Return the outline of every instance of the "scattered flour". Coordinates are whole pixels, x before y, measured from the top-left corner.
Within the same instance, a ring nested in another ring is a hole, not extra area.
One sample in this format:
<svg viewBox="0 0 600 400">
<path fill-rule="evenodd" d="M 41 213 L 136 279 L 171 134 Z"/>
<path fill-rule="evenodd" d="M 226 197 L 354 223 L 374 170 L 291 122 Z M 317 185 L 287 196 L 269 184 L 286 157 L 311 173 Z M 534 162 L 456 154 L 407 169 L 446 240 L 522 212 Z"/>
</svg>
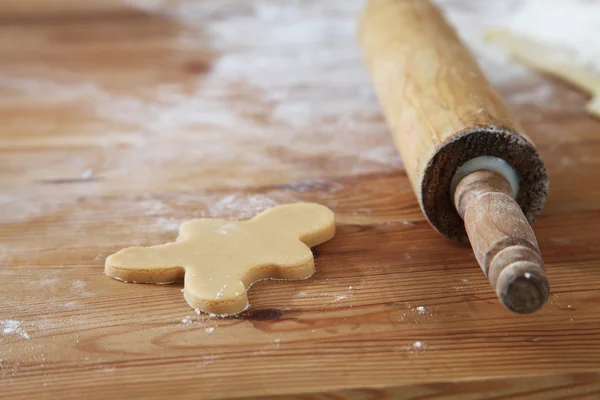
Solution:
<svg viewBox="0 0 600 400">
<path fill-rule="evenodd" d="M 407 350 L 414 352 L 422 352 L 426 351 L 428 346 L 423 342 L 421 341 L 416 341 L 411 345 L 407 346 Z"/>
<path fill-rule="evenodd" d="M 217 201 L 211 204 L 207 204 L 208 208 L 208 215 L 213 216 L 233 215 L 237 218 L 249 218 L 254 216 L 259 213 L 279 204 L 278 202 L 264 195 L 252 195 L 240 196 L 232 194 L 233 195 L 228 195 Z"/>
<path fill-rule="evenodd" d="M 419 349 L 423 347 L 425 345 L 420 341 L 418 341 L 412 344 L 413 348 L 415 348 Z"/>
<path fill-rule="evenodd" d="M 89 291 L 87 282 L 82 280 L 76 280 L 72 282 L 71 287 L 71 291 L 78 296 L 84 297 L 88 297 L 93 296 L 93 293 Z"/>
<path fill-rule="evenodd" d="M 154 221 L 153 226 L 157 231 L 164 232 L 178 232 L 180 226 L 184 221 L 171 217 L 159 217 Z"/>
<path fill-rule="evenodd" d="M 92 169 L 88 169 L 82 173 L 81 178 L 84 180 L 88 180 L 92 179 L 94 175 L 94 171 Z"/>
<path fill-rule="evenodd" d="M 212 334 L 215 330 L 215 328 L 213 327 L 207 327 L 204 329 L 207 334 Z"/>
<path fill-rule="evenodd" d="M 331 174 L 360 174 L 394 170 L 401 164 L 392 144 L 373 93 L 356 40 L 356 16 L 363 4 L 363 0 L 289 1 L 257 0 L 243 5 L 226 1 L 195 2 L 187 1 L 129 0 L 130 5 L 180 24 L 172 37 L 164 37 L 171 52 L 200 56 L 199 47 L 218 54 L 206 74 L 180 84 L 160 80 L 136 81 L 117 91 L 79 67 L 70 69 L 41 65 L 26 71 L 4 71 L 0 76 L 0 89 L 12 92 L 11 106 L 68 109 L 90 121 L 81 131 L 65 132 L 61 136 L 67 145 L 96 147 L 106 149 L 93 166 L 82 154 L 53 161 L 52 167 L 31 165 L 17 158 L 7 160 L 35 180 L 36 175 L 63 178 L 58 171 L 77 166 L 71 176 L 92 179 L 95 170 L 103 170 L 103 177 L 115 185 L 127 183 L 129 191 L 136 192 L 165 181 L 178 190 L 191 190 L 189 175 L 180 176 L 181 166 L 189 166 L 191 175 L 201 170 L 215 171 L 211 176 L 203 173 L 197 186 L 239 187 L 254 184 L 259 171 L 271 173 L 270 181 L 295 182 Z M 0 197 L 1 219 L 30 218 L 53 211 L 51 201 L 74 201 L 74 196 L 42 196 L 38 193 L 28 194 L 15 186 Z M 54 131 L 52 125 L 44 121 L 23 121 L 14 119 L 4 123 L 18 130 Z M 96 185 L 79 185 L 79 194 L 94 193 Z M 50 135 L 39 135 L 39 145 L 52 144 Z M 20 146 L 20 139 L 15 134 L 8 146 Z M 225 209 L 239 206 L 235 202 L 219 204 Z M 233 163 L 240 167 L 234 171 L 222 167 Z M 261 209 L 266 199 L 259 199 Z"/>
<path fill-rule="evenodd" d="M 77 289 L 82 289 L 86 287 L 87 287 L 87 282 L 80 280 L 75 280 L 74 282 L 73 280 L 72 286 Z"/>
<path fill-rule="evenodd" d="M 2 330 L 2 334 L 6 336 L 15 335 L 19 336 L 24 339 L 30 339 L 30 335 L 23 329 L 21 321 L 13 320 L 5 320 L 0 322 L 0 326 Z"/>
<path fill-rule="evenodd" d="M 0 89 L 8 92 L 11 107 L 37 107 L 74 113 L 90 121 L 76 130 L 60 133 L 67 146 L 103 149 L 102 156 L 92 163 L 84 153 L 38 163 L 7 153 L 2 165 L 33 180 L 43 177 L 61 178 L 59 171 L 72 170 L 72 176 L 90 180 L 97 170 L 115 186 L 127 187 L 123 203 L 101 197 L 95 205 L 87 194 L 98 194 L 94 185 L 83 185 L 58 191 L 52 185 L 29 187 L 9 183 L 0 195 L 0 223 L 19 223 L 56 213 L 72 231 L 85 231 L 108 206 L 116 219 L 143 215 L 155 231 L 173 232 L 189 217 L 247 218 L 276 204 L 300 200 L 292 195 L 270 192 L 260 194 L 199 192 L 198 187 L 238 187 L 264 184 L 255 178 L 268 172 L 268 181 L 303 182 L 293 188 L 298 191 L 318 191 L 322 197 L 343 189 L 341 184 L 332 185 L 318 177 L 395 171 L 402 164 L 392 144 L 356 41 L 356 19 L 364 0 L 289 0 L 257 0 L 240 5 L 228 0 L 211 1 L 125 0 L 127 4 L 179 24 L 172 37 L 163 38 L 173 54 L 199 55 L 200 44 L 217 55 L 207 74 L 182 85 L 160 80 L 126 83 L 118 91 L 90 75 L 88 70 L 54 65 L 39 65 L 23 71 L 4 69 L 0 76 Z M 600 3 L 581 0 L 513 0 L 489 2 L 464 2 L 459 7 L 454 0 L 436 0 L 473 50 L 492 81 L 500 86 L 531 77 L 535 73 L 509 59 L 502 51 L 484 40 L 484 32 L 491 27 L 505 27 L 569 50 L 580 62 L 598 67 L 598 26 Z M 54 121 L 33 118 L 26 119 L 8 118 L 2 127 L 15 132 L 51 133 L 56 129 Z M 542 86 L 512 95 L 511 103 L 538 103 L 550 99 L 559 108 L 551 86 Z M 179 192 L 177 199 L 167 201 L 150 194 L 138 195 L 163 184 Z M 48 235 L 48 246 L 77 246 L 87 235 L 72 235 L 66 244 Z M 23 245 L 15 239 L 2 244 L 4 251 L 19 251 Z M 18 149 L 23 136 L 14 134 L 3 145 Z M 39 135 L 39 146 L 53 145 L 52 134 Z M 119 231 L 146 241 L 124 224 Z M 193 188 L 189 183 L 194 173 L 203 181 Z M 182 165 L 189 166 L 189 174 L 179 177 Z M 222 167 L 232 164 L 240 167 L 234 173 Z M 223 6 L 237 11 L 223 14 Z M 82 199 L 88 201 L 83 207 L 77 202 Z"/>
<path fill-rule="evenodd" d="M 39 283 L 40 286 L 51 286 L 55 285 L 60 282 L 60 279 L 58 278 L 45 278 L 47 279 L 42 279 Z"/>
<path fill-rule="evenodd" d="M 182 192 L 198 190 L 189 186 L 189 176 L 179 177 L 171 166 L 189 165 L 191 175 L 201 169 L 215 171 L 212 181 L 199 182 L 198 186 L 237 187 L 262 183 L 253 181 L 259 172 L 267 172 L 282 182 L 305 182 L 306 191 L 323 184 L 317 180 L 325 174 L 365 174 L 397 169 L 401 163 L 388 134 L 356 41 L 356 17 L 364 4 L 363 0 L 299 1 L 256 0 L 242 6 L 226 0 L 205 2 L 154 0 L 126 0 L 129 5 L 181 24 L 172 42 L 166 42 L 173 52 L 197 52 L 200 43 L 212 47 L 218 55 L 207 74 L 184 85 L 149 80 L 143 87 L 131 86 L 117 92 L 82 70 L 41 65 L 30 71 L 4 71 L 0 76 L 0 88 L 13 92 L 12 106 L 54 107 L 79 113 L 90 121 L 81 132 L 64 132 L 61 137 L 70 145 L 104 148 L 103 156 L 94 163 L 79 155 L 54 162 L 52 166 L 75 169 L 72 176 L 90 180 L 98 169 L 115 185 L 126 184 L 130 193 L 141 193 L 162 182 Z M 39 192 L 23 189 L 16 186 L 0 193 L 0 220 L 18 222 L 53 213 L 60 207 L 69 207 L 68 222 L 74 229 L 96 214 L 85 215 L 88 205 L 80 208 L 73 193 Z M 270 195 L 182 193 L 192 211 L 204 207 L 206 216 L 245 218 L 281 202 L 297 202 L 296 198 Z M 146 198 L 112 207 L 125 215 L 158 216 L 153 222 L 156 228 L 173 233 L 186 218 L 169 215 L 179 204 L 161 202 L 150 195 Z M 485 58 L 488 53 L 501 54 L 482 44 L 483 20 L 500 21 L 511 8 L 495 1 L 494 9 L 482 18 L 473 18 L 473 13 L 452 6 L 452 18 L 466 27 L 465 34 Z M 52 168 L 24 163 L 19 157 L 6 161 L 31 177 L 52 173 Z M 18 130 L 53 131 L 53 125 L 43 121 L 23 121 L 14 119 L 4 122 Z M 94 193 L 94 185 L 78 185 L 78 194 Z M 341 185 L 319 188 L 319 193 L 338 191 Z M 40 135 L 40 145 L 51 144 L 51 135 Z M 223 165 L 234 163 L 241 168 L 227 173 Z M 496 72 L 505 70 L 505 64 L 492 63 Z M 19 146 L 19 136 L 14 134 L 9 145 Z M 238 11 L 222 13 L 224 6 Z"/>
<path fill-rule="evenodd" d="M 61 306 L 64 308 L 66 308 L 71 309 L 76 308 L 79 306 L 79 302 L 77 301 L 69 301 L 67 302 L 62 304 Z"/>
</svg>

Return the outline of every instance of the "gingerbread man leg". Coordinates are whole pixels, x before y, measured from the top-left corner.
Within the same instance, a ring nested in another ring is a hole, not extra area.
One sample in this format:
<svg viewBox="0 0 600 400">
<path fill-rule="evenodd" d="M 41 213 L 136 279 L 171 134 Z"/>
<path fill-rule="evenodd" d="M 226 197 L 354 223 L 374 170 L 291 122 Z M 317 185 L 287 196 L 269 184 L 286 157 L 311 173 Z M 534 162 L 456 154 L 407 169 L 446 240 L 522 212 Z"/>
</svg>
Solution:
<svg viewBox="0 0 600 400">
<path fill-rule="evenodd" d="M 211 265 L 206 264 L 198 268 L 190 263 L 186 268 L 184 295 L 188 304 L 194 308 L 210 313 L 225 315 L 238 313 L 248 307 L 247 289 L 255 282 L 265 279 L 280 279 L 284 280 L 299 279 L 307 279 L 315 272 L 314 259 L 310 248 L 295 237 L 288 237 L 285 233 L 282 238 L 273 238 L 267 252 L 255 253 L 242 252 L 237 254 L 230 253 L 222 260 L 211 258 Z M 220 273 L 224 270 L 223 266 L 227 266 L 226 273 Z M 258 245 L 252 247 L 259 248 L 262 246 Z M 199 269 L 204 272 L 198 274 Z"/>
</svg>

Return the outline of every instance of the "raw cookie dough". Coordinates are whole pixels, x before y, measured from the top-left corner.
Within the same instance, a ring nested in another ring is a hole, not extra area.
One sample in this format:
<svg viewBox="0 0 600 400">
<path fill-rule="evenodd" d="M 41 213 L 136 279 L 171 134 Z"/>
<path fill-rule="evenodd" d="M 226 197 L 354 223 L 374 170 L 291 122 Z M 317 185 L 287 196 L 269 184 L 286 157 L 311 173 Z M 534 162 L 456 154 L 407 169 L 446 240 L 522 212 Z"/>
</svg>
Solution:
<svg viewBox="0 0 600 400">
<path fill-rule="evenodd" d="M 500 46 L 511 55 L 520 61 L 539 71 L 558 77 L 586 92 L 593 96 L 592 100 L 586 105 L 586 112 L 600 119 L 600 76 L 593 73 L 580 66 L 573 63 L 568 56 L 562 55 L 558 49 L 553 49 L 530 39 L 524 38 L 504 29 L 495 29 L 487 32 L 487 39 L 491 42 Z"/>
<path fill-rule="evenodd" d="M 108 257 L 105 264 L 105 274 L 121 281 L 140 283 L 169 283 L 184 280 L 184 297 L 193 308 L 219 315 L 238 314 L 248 308 L 247 289 L 256 281 L 269 278 L 284 279 L 306 279 L 315 272 L 314 259 L 310 247 L 318 245 L 331 239 L 335 233 L 334 213 L 326 207 L 312 202 L 277 206 L 268 210 L 250 220 L 237 222 L 217 219 L 195 219 L 182 224 L 176 242 L 153 247 L 134 247 L 124 249 Z"/>
</svg>

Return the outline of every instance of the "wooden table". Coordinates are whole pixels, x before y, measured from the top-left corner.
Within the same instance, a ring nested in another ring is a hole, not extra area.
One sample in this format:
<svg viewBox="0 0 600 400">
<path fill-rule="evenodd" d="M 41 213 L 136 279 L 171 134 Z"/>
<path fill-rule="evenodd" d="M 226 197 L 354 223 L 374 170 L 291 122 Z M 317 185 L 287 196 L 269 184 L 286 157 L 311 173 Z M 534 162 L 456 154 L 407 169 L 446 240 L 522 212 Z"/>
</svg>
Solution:
<svg viewBox="0 0 600 400">
<path fill-rule="evenodd" d="M 469 249 L 454 245 L 436 233 L 423 218 L 388 133 L 354 39 L 355 20 L 361 0 L 304 1 L 75 1 L 9 0 L 0 4 L 0 398 L 186 398 L 252 397 L 300 395 L 304 398 L 519 399 L 598 399 L 600 393 L 600 123 L 584 115 L 585 96 L 516 65 L 489 58 L 485 47 L 476 47 L 477 55 L 545 157 L 552 184 L 548 203 L 535 228 L 553 286 L 551 300 L 541 312 L 528 316 L 513 315 L 501 307 Z M 128 285 L 103 276 L 104 257 L 126 246 L 160 244 L 175 239 L 180 222 L 197 217 L 248 218 L 274 204 L 313 200 L 334 209 L 338 224 L 337 238 L 316 249 L 317 274 L 305 282 L 262 281 L 250 290 L 251 308 L 238 318 L 215 319 L 196 315 L 183 300 L 180 285 Z M 440 2 L 470 42 L 476 44 L 483 20 L 491 24 L 501 13 L 488 2 L 446 0 Z"/>
</svg>

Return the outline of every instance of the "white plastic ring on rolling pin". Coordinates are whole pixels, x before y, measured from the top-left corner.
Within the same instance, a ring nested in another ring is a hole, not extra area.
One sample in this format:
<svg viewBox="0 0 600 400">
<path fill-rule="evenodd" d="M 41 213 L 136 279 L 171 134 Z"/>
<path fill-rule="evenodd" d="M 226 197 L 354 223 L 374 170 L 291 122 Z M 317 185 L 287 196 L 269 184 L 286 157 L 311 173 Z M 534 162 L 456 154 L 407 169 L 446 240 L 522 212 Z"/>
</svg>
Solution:
<svg viewBox="0 0 600 400">
<path fill-rule="evenodd" d="M 519 192 L 519 179 L 517 174 L 513 167 L 505 161 L 503 159 L 491 156 L 481 156 L 472 159 L 466 162 L 460 167 L 458 168 L 451 181 L 450 195 L 453 202 L 455 191 L 460 181 L 466 176 L 473 172 L 483 170 L 489 170 L 501 174 L 509 183 L 512 189 L 512 196 L 515 200 Z"/>
</svg>

